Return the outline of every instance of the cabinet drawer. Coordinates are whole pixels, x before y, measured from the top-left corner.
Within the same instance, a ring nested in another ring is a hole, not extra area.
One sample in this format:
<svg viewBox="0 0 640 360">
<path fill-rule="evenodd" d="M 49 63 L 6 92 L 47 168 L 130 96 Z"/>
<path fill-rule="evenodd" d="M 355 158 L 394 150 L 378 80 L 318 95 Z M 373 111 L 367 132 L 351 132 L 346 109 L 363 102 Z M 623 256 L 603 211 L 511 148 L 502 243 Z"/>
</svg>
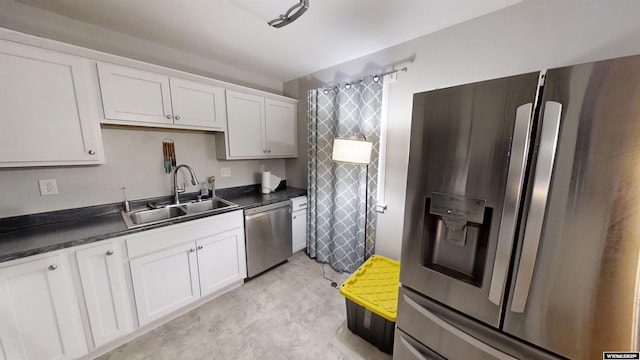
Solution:
<svg viewBox="0 0 640 360">
<path fill-rule="evenodd" d="M 307 208 L 307 197 L 305 196 L 300 196 L 291 199 L 292 209 L 293 212 L 301 210 L 306 210 Z"/>
<path fill-rule="evenodd" d="M 174 246 L 183 242 L 193 241 L 214 234 L 224 232 L 236 228 L 243 227 L 243 218 L 241 210 L 231 212 L 191 221 L 148 231 L 131 236 L 126 242 L 127 249 L 129 257 L 132 258 L 164 249 Z"/>
</svg>

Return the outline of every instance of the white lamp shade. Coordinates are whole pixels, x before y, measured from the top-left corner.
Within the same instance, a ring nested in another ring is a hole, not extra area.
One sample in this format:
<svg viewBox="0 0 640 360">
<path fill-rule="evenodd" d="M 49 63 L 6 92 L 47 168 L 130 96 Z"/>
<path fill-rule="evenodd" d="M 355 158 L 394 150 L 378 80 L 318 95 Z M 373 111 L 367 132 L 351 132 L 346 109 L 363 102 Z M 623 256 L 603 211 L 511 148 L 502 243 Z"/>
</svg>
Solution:
<svg viewBox="0 0 640 360">
<path fill-rule="evenodd" d="M 338 162 L 342 162 L 354 164 L 369 165 L 371 158 L 372 147 L 373 143 L 365 140 L 353 139 L 335 138 L 333 144 L 332 160 Z"/>
</svg>

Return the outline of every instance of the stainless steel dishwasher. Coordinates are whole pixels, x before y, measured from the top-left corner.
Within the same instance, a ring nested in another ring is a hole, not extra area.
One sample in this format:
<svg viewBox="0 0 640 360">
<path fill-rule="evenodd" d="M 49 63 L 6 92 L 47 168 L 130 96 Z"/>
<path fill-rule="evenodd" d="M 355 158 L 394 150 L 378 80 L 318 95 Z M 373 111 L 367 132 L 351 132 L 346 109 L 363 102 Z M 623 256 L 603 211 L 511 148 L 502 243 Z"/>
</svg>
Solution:
<svg viewBox="0 0 640 360">
<path fill-rule="evenodd" d="M 282 202 L 244 210 L 245 220 L 246 251 L 247 263 L 247 276 L 250 278 L 286 260 L 292 256 L 292 237 L 291 202 L 287 200 Z"/>
</svg>

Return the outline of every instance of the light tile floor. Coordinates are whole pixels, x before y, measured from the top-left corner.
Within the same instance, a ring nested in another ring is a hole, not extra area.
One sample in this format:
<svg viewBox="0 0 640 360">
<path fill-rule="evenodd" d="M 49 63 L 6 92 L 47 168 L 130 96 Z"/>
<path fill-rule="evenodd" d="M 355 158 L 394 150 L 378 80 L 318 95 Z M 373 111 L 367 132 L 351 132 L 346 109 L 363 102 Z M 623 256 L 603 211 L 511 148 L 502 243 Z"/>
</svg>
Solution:
<svg viewBox="0 0 640 360">
<path fill-rule="evenodd" d="M 99 360 L 172 359 L 259 360 L 343 359 L 390 360 L 392 356 L 384 353 L 348 330 L 344 297 L 322 277 L 322 265 L 309 258 L 305 253 L 299 252 L 286 263 L 197 308 L 98 358 Z M 349 274 L 336 274 L 325 264 L 325 275 L 340 284 Z"/>
</svg>

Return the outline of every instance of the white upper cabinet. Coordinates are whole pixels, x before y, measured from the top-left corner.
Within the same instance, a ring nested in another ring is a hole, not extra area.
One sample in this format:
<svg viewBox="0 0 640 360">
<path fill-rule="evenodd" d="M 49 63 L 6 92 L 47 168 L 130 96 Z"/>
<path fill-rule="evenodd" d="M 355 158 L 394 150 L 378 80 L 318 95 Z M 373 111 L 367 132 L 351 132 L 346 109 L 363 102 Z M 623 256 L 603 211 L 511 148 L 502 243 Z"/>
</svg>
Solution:
<svg viewBox="0 0 640 360">
<path fill-rule="evenodd" d="M 36 47 L 20 44 L 10 41 L 0 40 L 0 108 L 3 112 L 0 129 L 0 167 L 104 164 L 104 154 L 101 136 L 97 103 L 93 95 L 95 90 L 91 85 L 91 69 L 90 60 Z"/>
<path fill-rule="evenodd" d="M 142 70 L 106 63 L 97 63 L 105 119 L 104 123 L 175 128 L 198 129 L 221 131 L 225 131 L 226 117 L 224 94 L 224 89 L 213 85 L 177 78 Z"/>
<path fill-rule="evenodd" d="M 216 150 L 218 158 L 225 159 L 241 159 L 274 158 L 297 157 L 297 100 L 281 101 L 250 94 L 227 90 L 226 94 L 227 110 L 227 133 L 216 135 Z"/>
<path fill-rule="evenodd" d="M 241 158 L 244 157 L 262 157 L 266 156 L 266 144 L 264 136 L 265 116 L 264 101 L 263 97 L 240 93 L 227 90 L 227 114 L 228 116 L 227 137 L 229 145 L 229 156 Z"/>
<path fill-rule="evenodd" d="M 296 104 L 270 99 L 265 99 L 266 118 L 265 135 L 267 142 L 266 148 L 269 156 L 276 157 L 297 157 L 297 122 L 296 118 L 297 106 Z"/>
<path fill-rule="evenodd" d="M 170 84 L 175 125 L 196 126 L 206 127 L 220 130 L 224 130 L 226 126 L 226 115 L 224 98 L 225 94 L 223 88 L 177 78 L 170 78 Z"/>
<path fill-rule="evenodd" d="M 169 78 L 166 76 L 131 68 L 104 63 L 98 63 L 98 69 L 105 119 L 137 121 L 173 125 L 173 116 L 171 104 Z"/>
</svg>

